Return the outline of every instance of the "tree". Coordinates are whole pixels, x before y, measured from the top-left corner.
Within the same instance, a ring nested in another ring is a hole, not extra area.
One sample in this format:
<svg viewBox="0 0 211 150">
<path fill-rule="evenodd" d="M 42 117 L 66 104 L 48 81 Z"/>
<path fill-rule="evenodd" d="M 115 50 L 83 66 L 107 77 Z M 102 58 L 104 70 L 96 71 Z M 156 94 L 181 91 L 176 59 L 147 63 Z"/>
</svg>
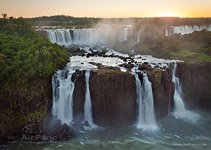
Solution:
<svg viewBox="0 0 211 150">
<path fill-rule="evenodd" d="M 7 18 L 7 14 L 6 13 L 2 13 L 2 16 L 5 20 Z"/>
<path fill-rule="evenodd" d="M 0 62 L 3 62 L 5 58 L 5 55 L 4 55 L 0 53 Z"/>
</svg>

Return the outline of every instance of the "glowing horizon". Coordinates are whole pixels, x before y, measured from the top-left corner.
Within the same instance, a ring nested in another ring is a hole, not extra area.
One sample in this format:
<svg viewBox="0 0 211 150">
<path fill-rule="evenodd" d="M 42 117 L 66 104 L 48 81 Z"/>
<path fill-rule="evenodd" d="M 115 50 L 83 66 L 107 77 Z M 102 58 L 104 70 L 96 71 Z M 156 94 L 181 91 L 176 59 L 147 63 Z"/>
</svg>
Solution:
<svg viewBox="0 0 211 150">
<path fill-rule="evenodd" d="M 41 16 L 64 15 L 78 17 L 88 17 L 111 18 L 117 18 L 140 17 L 180 17 L 182 18 L 187 17 L 191 18 L 206 17 L 211 17 L 211 10 L 210 12 L 211 4 L 211 0 L 203 0 L 186 0 L 184 3 L 184 0 L 173 0 L 169 1 L 165 0 L 148 0 L 147 2 L 143 2 L 140 0 L 114 0 L 116 1 L 110 0 L 89 0 L 85 1 L 77 0 L 35 0 L 21 0 L 13 2 L 9 0 L 0 0 L 0 7 L 1 13 L 6 13 L 10 16 L 19 17 L 36 17 Z"/>
</svg>

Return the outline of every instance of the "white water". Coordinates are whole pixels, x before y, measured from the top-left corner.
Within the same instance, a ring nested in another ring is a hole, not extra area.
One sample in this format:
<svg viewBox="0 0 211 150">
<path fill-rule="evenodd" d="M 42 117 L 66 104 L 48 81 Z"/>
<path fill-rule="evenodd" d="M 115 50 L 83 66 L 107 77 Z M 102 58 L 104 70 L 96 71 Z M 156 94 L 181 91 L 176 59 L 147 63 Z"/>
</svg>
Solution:
<svg viewBox="0 0 211 150">
<path fill-rule="evenodd" d="M 176 72 L 177 64 L 175 61 L 173 68 L 173 75 L 172 80 L 175 85 L 174 100 L 174 110 L 173 115 L 177 118 L 184 119 L 190 121 L 196 122 L 199 118 L 199 115 L 198 114 L 188 110 L 186 110 L 185 105 L 182 98 L 182 90 L 179 79 L 180 78 L 176 77 Z"/>
<path fill-rule="evenodd" d="M 48 33 L 48 37 L 49 39 L 52 43 L 56 43 L 60 45 L 65 45 L 63 46 L 67 47 L 71 45 L 84 45 L 93 46 L 99 44 L 106 44 L 109 40 L 113 41 L 118 39 L 116 36 L 115 38 L 115 33 L 117 36 L 118 34 L 119 40 L 116 42 L 120 42 L 128 40 L 128 27 L 123 27 L 125 28 L 120 27 L 120 29 L 112 30 L 103 29 L 97 28 L 77 29 L 50 29 L 44 30 Z"/>
<path fill-rule="evenodd" d="M 140 29 L 138 30 L 137 43 L 141 42 L 140 41 Z"/>
<path fill-rule="evenodd" d="M 144 74 L 143 77 L 143 87 L 141 84 L 138 74 L 135 74 L 136 84 L 137 101 L 139 104 L 138 123 L 137 127 L 142 129 L 145 131 L 150 131 L 157 130 L 158 128 L 156 124 L 154 112 L 153 95 L 152 90 L 151 83 L 148 79 L 148 78 L 147 74 Z"/>
<path fill-rule="evenodd" d="M 194 32 L 195 31 L 201 31 L 205 29 L 208 31 L 211 31 L 211 25 L 209 26 L 203 26 L 205 25 L 201 26 L 190 26 L 187 25 L 183 26 L 172 26 L 168 29 L 166 29 L 166 36 L 170 36 L 176 34 L 182 34 L 180 35 L 190 34 Z"/>
<path fill-rule="evenodd" d="M 90 91 L 89 85 L 90 75 L 90 70 L 86 70 L 85 76 L 86 88 L 85 98 L 84 111 L 84 121 L 88 123 L 91 128 L 95 128 L 97 126 L 93 123 L 92 112 L 92 105 Z"/>
<path fill-rule="evenodd" d="M 63 124 L 65 123 L 70 126 L 73 119 L 73 107 L 72 109 L 73 101 L 73 94 L 75 85 L 72 81 L 71 79 L 74 72 L 73 70 L 58 70 L 56 74 L 54 75 L 52 80 L 53 94 L 53 107 L 52 112 L 53 110 L 53 116 L 59 119 L 62 123 Z"/>
<path fill-rule="evenodd" d="M 128 37 L 128 28 L 124 28 L 124 34 L 123 41 L 126 41 Z"/>
<path fill-rule="evenodd" d="M 73 44 L 78 45 L 93 45 L 98 43 L 99 42 L 103 42 L 103 39 L 101 33 L 99 29 L 71 29 L 73 30 L 65 29 L 55 29 L 53 30 L 46 30 L 48 33 L 49 39 L 52 43 L 56 43 L 60 45 L 63 45 L 67 47 Z"/>
</svg>

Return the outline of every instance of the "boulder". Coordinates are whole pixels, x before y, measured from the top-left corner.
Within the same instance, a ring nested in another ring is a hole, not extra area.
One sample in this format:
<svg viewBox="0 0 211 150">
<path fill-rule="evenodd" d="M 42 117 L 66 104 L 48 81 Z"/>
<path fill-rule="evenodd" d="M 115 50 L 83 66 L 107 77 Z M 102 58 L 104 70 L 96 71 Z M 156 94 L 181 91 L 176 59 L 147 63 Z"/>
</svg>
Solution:
<svg viewBox="0 0 211 150">
<path fill-rule="evenodd" d="M 145 63 L 139 65 L 138 69 L 141 70 L 152 70 L 152 68 L 147 62 L 143 62 Z"/>
<path fill-rule="evenodd" d="M 120 66 L 125 68 L 128 69 L 132 69 L 134 66 L 134 64 L 130 63 L 123 63 L 125 64 L 121 64 Z"/>
</svg>

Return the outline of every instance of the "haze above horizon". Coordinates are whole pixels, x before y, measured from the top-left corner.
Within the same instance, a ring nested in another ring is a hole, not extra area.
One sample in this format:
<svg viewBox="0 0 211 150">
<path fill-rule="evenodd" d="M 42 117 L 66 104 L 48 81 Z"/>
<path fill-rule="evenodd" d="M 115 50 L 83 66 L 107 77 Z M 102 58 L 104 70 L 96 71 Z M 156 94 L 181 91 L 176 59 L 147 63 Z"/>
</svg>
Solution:
<svg viewBox="0 0 211 150">
<path fill-rule="evenodd" d="M 211 0 L 194 0 L 185 0 L 187 1 L 181 0 L 150 0 L 146 1 L 136 0 L 100 0 L 102 1 L 96 0 L 89 0 L 85 1 L 79 0 L 59 0 L 61 1 L 55 0 L 22 0 L 16 1 L 6 0 L 0 0 L 0 7 L 1 13 L 5 13 L 9 16 L 20 17 L 32 17 L 43 16 L 60 15 L 64 15 L 78 17 L 89 17 L 112 18 L 116 18 L 139 17 L 194 17 L 192 18 L 199 17 L 211 17 Z"/>
</svg>

